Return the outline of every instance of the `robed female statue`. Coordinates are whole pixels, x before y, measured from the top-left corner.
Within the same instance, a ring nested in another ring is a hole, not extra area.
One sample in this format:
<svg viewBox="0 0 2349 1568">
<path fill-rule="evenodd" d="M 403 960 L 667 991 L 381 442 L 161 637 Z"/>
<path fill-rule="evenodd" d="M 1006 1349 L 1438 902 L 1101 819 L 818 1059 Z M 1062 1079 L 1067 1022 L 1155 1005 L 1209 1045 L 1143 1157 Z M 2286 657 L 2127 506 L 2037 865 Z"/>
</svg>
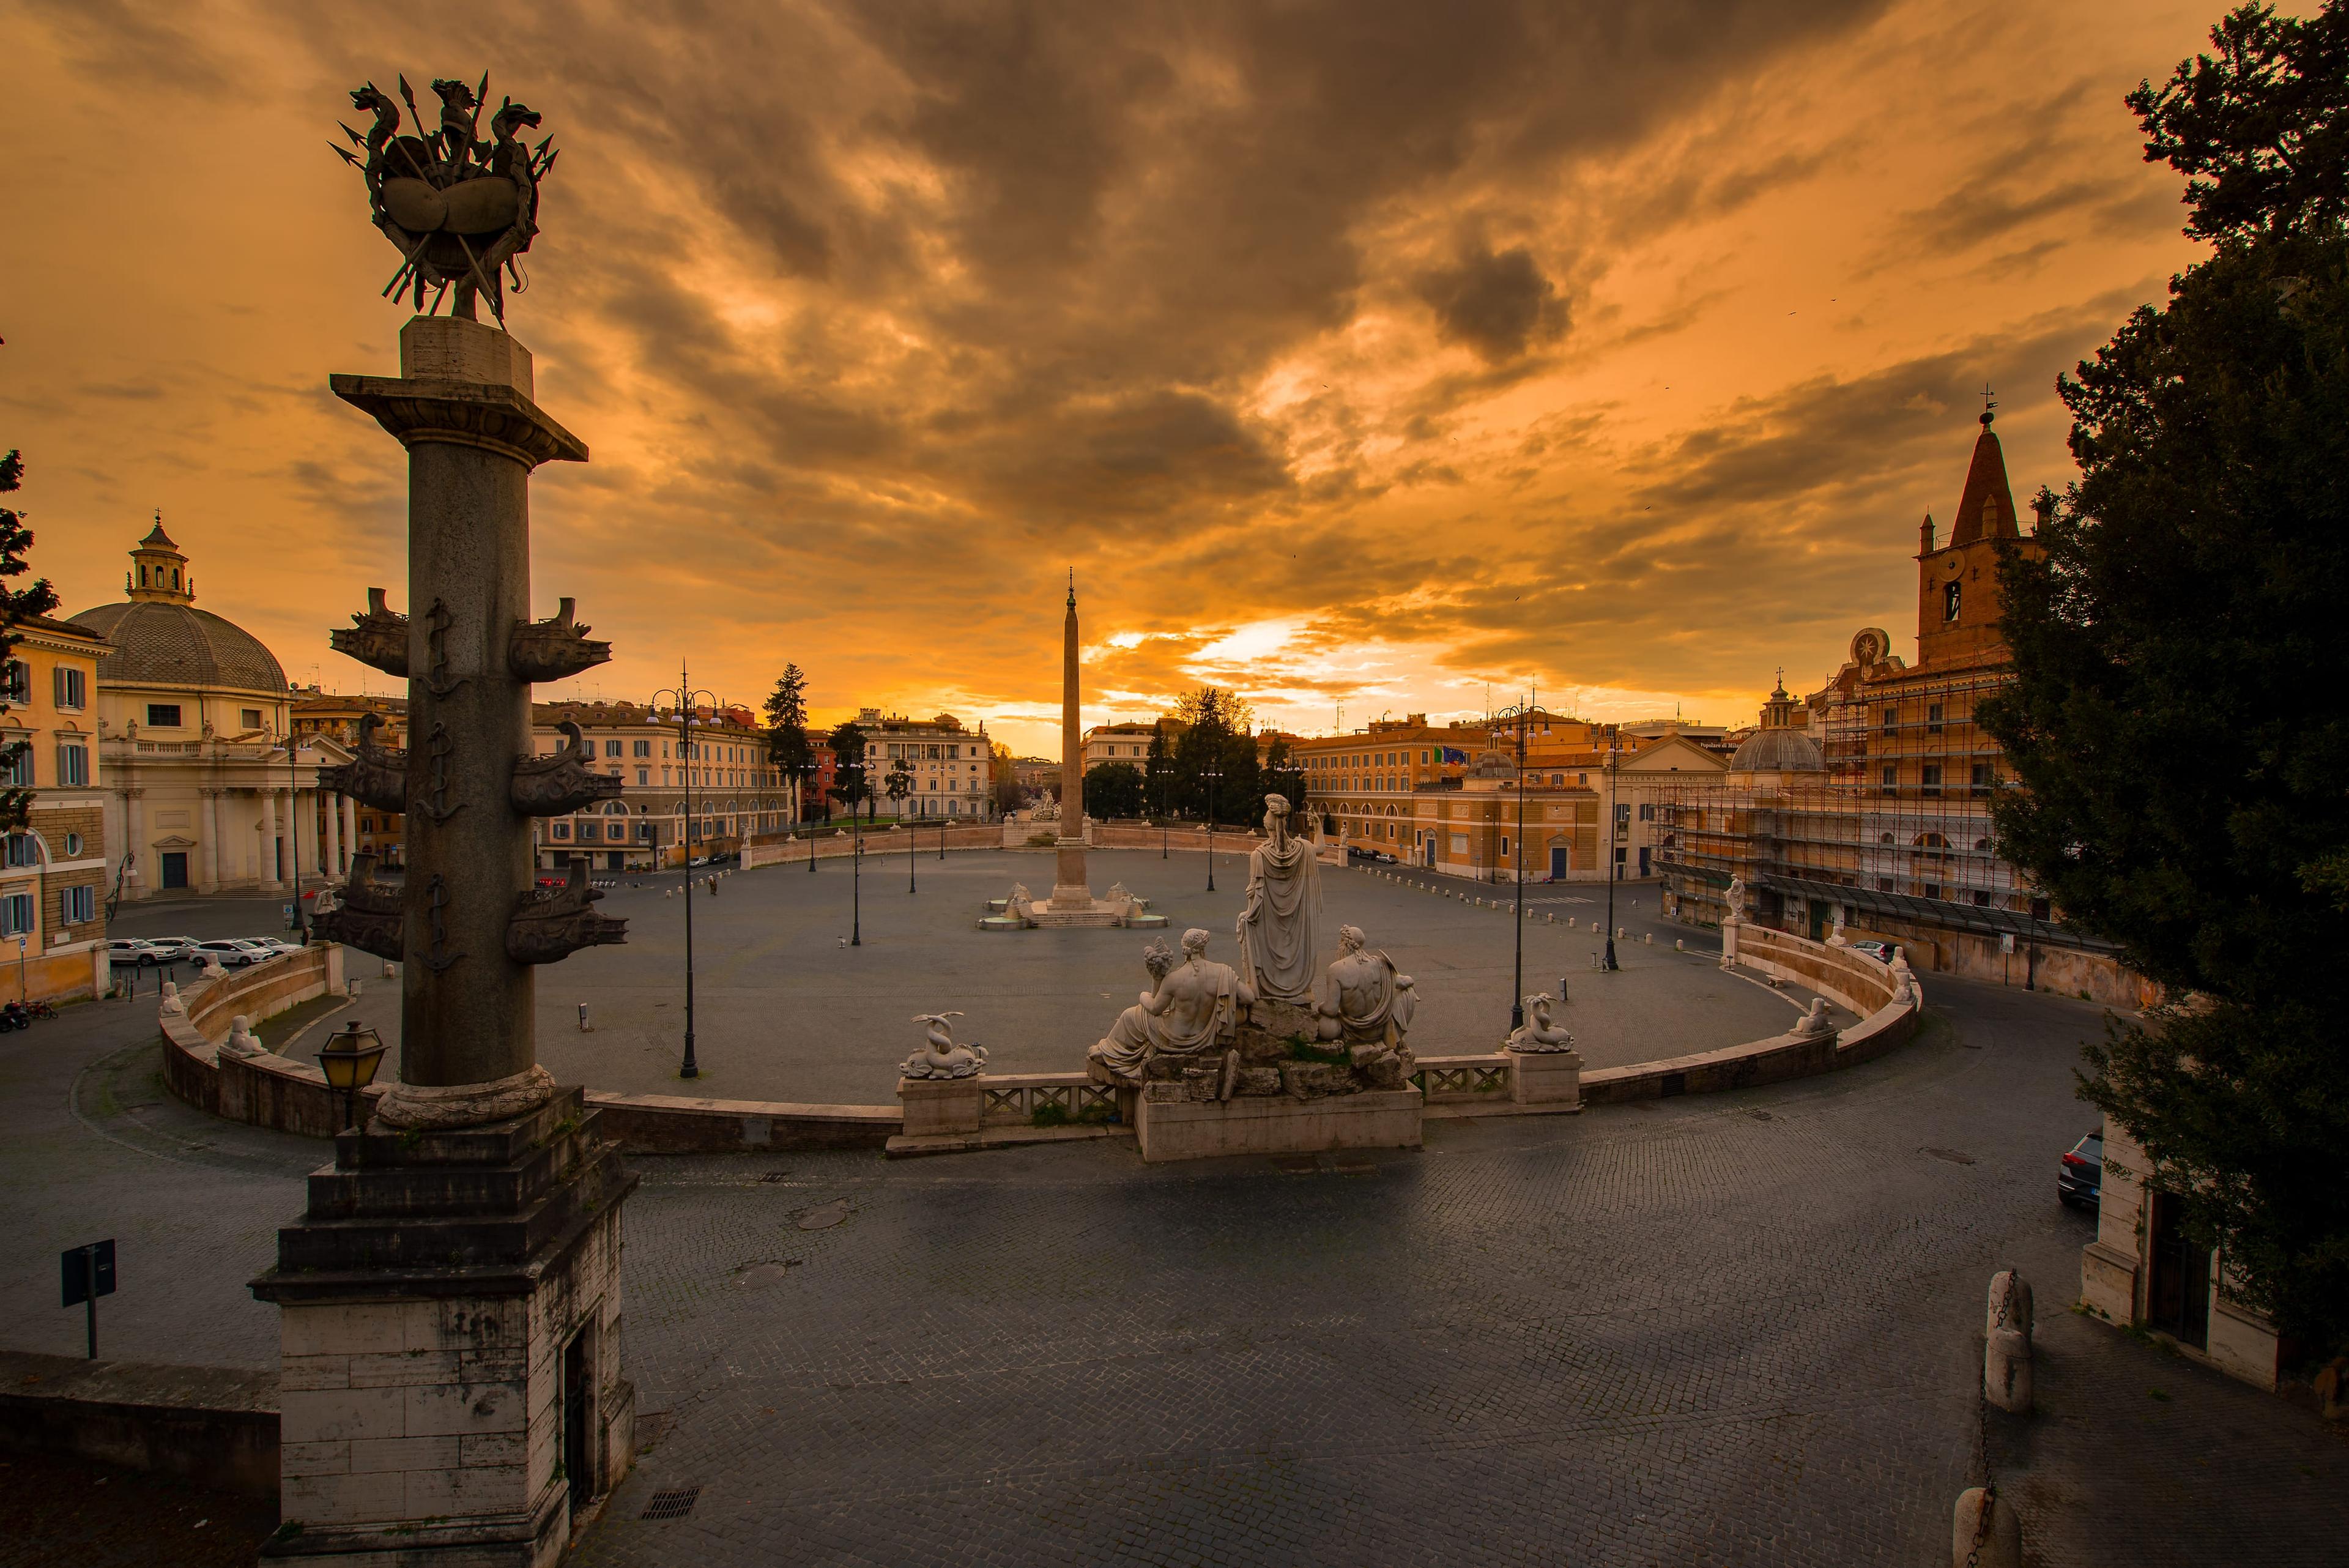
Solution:
<svg viewBox="0 0 2349 1568">
<path fill-rule="evenodd" d="M 1309 1010 L 1313 1007 L 1320 901 L 1317 860 L 1311 843 L 1290 833 L 1288 802 L 1278 794 L 1266 796 L 1266 842 L 1251 853 L 1244 908 L 1235 928 L 1241 950 L 1240 971 L 1259 1000 L 1279 1001 Z"/>
</svg>

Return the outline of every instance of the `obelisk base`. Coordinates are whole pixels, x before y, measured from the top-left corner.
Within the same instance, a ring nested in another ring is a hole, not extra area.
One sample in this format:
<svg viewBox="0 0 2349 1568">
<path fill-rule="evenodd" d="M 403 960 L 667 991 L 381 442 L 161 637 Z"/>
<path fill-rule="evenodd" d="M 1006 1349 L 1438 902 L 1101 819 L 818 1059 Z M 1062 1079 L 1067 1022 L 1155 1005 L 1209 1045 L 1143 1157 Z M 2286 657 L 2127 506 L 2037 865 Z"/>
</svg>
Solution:
<svg viewBox="0 0 2349 1568">
<path fill-rule="evenodd" d="M 1048 901 L 1051 908 L 1058 910 L 1091 910 L 1095 901 L 1090 891 L 1084 843 L 1082 839 L 1063 836 L 1056 842 L 1056 875 L 1054 887 Z"/>
<path fill-rule="evenodd" d="M 449 1565 L 452 1568 L 544 1568 L 562 1558 L 575 1507 L 617 1484 L 634 1458 L 634 1386 L 621 1377 L 620 1207 L 635 1184 L 574 1086 L 526 1116 L 455 1130 L 398 1132 L 378 1124 L 338 1135 L 335 1163 L 312 1174 L 303 1219 L 280 1232 L 277 1267 L 253 1283 L 254 1294 L 282 1309 L 281 1530 L 262 1550 L 266 1563 Z"/>
</svg>

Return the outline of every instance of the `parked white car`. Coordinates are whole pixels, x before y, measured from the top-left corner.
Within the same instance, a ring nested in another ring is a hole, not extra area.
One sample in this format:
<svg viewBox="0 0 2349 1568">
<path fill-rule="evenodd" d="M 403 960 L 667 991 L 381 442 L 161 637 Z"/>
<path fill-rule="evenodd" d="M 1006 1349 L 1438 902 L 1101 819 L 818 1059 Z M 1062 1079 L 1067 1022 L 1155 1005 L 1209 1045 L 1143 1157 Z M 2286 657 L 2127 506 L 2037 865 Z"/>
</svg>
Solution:
<svg viewBox="0 0 2349 1568">
<path fill-rule="evenodd" d="M 171 961 L 164 949 L 155 942 L 139 939 L 110 939 L 109 942 L 109 963 L 116 968 L 134 967 L 146 968 Z"/>
</svg>

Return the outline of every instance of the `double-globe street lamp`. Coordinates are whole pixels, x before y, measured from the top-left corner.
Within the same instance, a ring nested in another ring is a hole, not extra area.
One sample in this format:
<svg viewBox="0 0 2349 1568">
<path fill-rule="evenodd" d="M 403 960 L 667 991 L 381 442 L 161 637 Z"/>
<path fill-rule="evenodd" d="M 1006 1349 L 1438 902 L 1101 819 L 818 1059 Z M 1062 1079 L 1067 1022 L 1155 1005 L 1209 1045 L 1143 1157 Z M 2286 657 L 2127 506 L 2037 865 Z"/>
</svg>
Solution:
<svg viewBox="0 0 2349 1568">
<path fill-rule="evenodd" d="M 680 1077 L 690 1080 L 699 1075 L 696 1054 L 692 908 L 693 882 L 691 848 L 698 836 L 693 793 L 696 757 L 691 732 L 696 706 L 703 701 L 714 710 L 719 706 L 717 698 L 709 691 L 691 689 L 685 664 L 681 663 L 678 688 L 655 692 L 654 706 L 673 701 L 678 722 L 680 771 L 683 775 L 684 827 L 680 846 L 685 879 L 685 1024 Z"/>
<path fill-rule="evenodd" d="M 1512 1032 L 1524 1027 L 1523 986 L 1523 943 L 1525 896 L 1525 836 L 1527 732 L 1535 715 L 1547 716 L 1536 703 L 1522 703 L 1495 712 L 1495 719 L 1510 721 L 1514 726 L 1516 793 L 1516 829 L 1514 847 L 1515 895 L 1515 951 L 1511 1010 Z"/>
<path fill-rule="evenodd" d="M 1220 766 L 1211 763 L 1202 770 L 1202 776 L 1207 781 L 1208 792 L 1206 818 L 1207 877 L 1206 890 L 1212 893 L 1216 890 L 1214 877 L 1215 865 L 1213 842 L 1216 823 L 1216 783 L 1222 775 Z"/>
</svg>

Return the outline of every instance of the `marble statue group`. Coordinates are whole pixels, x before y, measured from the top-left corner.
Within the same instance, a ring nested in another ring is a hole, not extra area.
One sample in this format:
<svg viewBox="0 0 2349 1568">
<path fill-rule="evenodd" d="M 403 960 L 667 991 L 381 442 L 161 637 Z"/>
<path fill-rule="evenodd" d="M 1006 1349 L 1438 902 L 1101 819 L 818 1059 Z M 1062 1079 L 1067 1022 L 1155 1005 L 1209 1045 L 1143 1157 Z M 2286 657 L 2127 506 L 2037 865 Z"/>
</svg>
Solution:
<svg viewBox="0 0 2349 1568">
<path fill-rule="evenodd" d="M 1162 1084 L 1187 1097 L 1217 1100 L 1286 1094 L 1299 1099 L 1376 1088 L 1400 1088 L 1414 1069 L 1406 1039 L 1416 1002 L 1413 982 L 1354 926 L 1340 927 L 1333 957 L 1320 962 L 1320 891 L 1314 849 L 1288 828 L 1289 804 L 1278 794 L 1266 797 L 1266 841 L 1252 852 L 1243 906 L 1235 927 L 1239 962 L 1237 967 L 1207 957 L 1212 933 L 1198 928 L 1184 932 L 1180 957 L 1154 941 L 1143 955 L 1151 983 L 1088 1054 L 1088 1073 L 1098 1083 L 1136 1090 Z"/>
</svg>

